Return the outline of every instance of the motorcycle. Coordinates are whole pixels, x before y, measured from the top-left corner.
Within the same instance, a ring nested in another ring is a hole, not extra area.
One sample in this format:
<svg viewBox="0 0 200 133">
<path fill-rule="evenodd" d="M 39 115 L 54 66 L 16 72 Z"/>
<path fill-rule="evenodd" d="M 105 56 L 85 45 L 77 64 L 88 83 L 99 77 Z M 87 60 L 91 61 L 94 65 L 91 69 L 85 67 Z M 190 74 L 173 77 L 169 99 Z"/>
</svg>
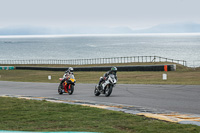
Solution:
<svg viewBox="0 0 200 133">
<path fill-rule="evenodd" d="M 68 93 L 69 95 L 73 94 L 74 90 L 75 82 L 76 82 L 75 78 L 73 74 L 70 74 L 66 80 L 64 81 L 62 85 L 63 85 L 63 89 L 60 84 L 58 87 L 58 92 L 61 96 L 63 93 Z M 62 79 L 64 78 L 59 78 L 60 81 L 64 80 Z"/>
<path fill-rule="evenodd" d="M 110 96 L 112 92 L 113 88 L 116 84 L 117 81 L 114 75 L 112 74 L 110 74 L 106 80 L 106 81 L 100 84 L 100 86 L 98 85 L 95 86 L 95 88 L 94 92 L 95 96 L 99 96 L 101 94 L 105 94 L 106 97 Z"/>
</svg>

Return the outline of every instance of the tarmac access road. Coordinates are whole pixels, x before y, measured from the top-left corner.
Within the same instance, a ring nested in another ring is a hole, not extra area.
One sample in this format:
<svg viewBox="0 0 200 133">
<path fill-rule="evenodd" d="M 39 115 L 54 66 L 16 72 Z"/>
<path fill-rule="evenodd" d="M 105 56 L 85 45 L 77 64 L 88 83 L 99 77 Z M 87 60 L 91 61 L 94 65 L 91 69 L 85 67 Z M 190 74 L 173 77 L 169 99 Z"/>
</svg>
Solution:
<svg viewBox="0 0 200 133">
<path fill-rule="evenodd" d="M 15 95 L 30 96 L 41 97 L 56 98 L 62 100 L 79 100 L 97 102 L 118 104 L 145 107 L 149 108 L 174 111 L 174 112 L 194 114 L 200 114 L 200 85 L 154 85 L 132 84 L 117 84 L 112 93 L 110 97 L 105 97 L 104 95 L 96 96 L 94 94 L 94 90 L 95 84 L 76 84 L 74 93 L 71 95 L 67 94 L 59 95 L 57 91 L 57 86 L 58 88 L 59 83 L 40 83 L 24 82 L 20 82 L 0 81 L 0 95 Z"/>
</svg>

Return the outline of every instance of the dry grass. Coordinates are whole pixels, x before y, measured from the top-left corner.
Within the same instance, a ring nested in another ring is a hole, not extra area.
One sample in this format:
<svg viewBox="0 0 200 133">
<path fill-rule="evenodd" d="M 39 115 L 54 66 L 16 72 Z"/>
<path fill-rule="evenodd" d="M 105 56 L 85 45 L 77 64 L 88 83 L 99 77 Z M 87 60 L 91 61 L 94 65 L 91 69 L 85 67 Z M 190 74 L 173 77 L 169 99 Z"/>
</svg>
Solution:
<svg viewBox="0 0 200 133">
<path fill-rule="evenodd" d="M 163 72 L 119 72 L 117 73 L 118 77 L 118 83 L 122 84 L 171 84 L 196 85 L 200 85 L 200 71 L 195 72 L 191 72 L 185 71 L 187 72 L 167 72 L 167 80 L 163 80 L 162 77 Z M 59 82 L 58 78 L 62 77 L 63 73 L 64 72 L 50 71 L 46 71 L 26 70 L 15 70 L 9 71 L 5 70 L 1 70 L 0 73 L 1 76 L 0 80 L 7 81 L 12 81 L 33 82 L 44 82 L 59 83 Z M 98 83 L 99 79 L 99 77 L 103 76 L 104 72 L 74 72 L 77 82 L 78 83 Z M 52 80 L 48 80 L 47 76 L 51 74 Z"/>
<path fill-rule="evenodd" d="M 118 83 L 129 84 L 175 84 L 200 85 L 200 68 L 193 69 L 193 68 L 186 67 L 181 65 L 177 65 L 177 71 L 173 71 L 167 72 L 167 80 L 162 80 L 162 76 L 164 72 L 144 72 L 140 71 L 124 72 L 119 72 L 117 73 L 118 77 Z M 48 82 L 57 83 L 59 82 L 58 78 L 62 77 L 62 76 L 64 72 L 56 71 L 49 71 L 29 70 L 0 70 L 0 80 L 7 81 L 13 81 L 34 82 Z M 77 82 L 78 83 L 98 83 L 99 79 L 105 72 L 74 72 Z M 136 65 L 154 65 L 163 64 L 161 63 L 126 63 L 124 64 L 108 64 L 98 65 L 101 66 L 105 66 Z M 67 65 L 33 65 L 35 66 L 56 67 L 70 67 Z M 48 75 L 52 75 L 52 80 L 48 80 Z M 93 65 L 82 65 L 78 67 L 91 66 L 95 66 Z M 15 65 L 18 66 L 25 66 L 25 65 Z M 27 65 L 26 66 L 30 66 L 31 65 Z M 73 66 L 71 67 L 75 67 L 77 66 Z"/>
</svg>

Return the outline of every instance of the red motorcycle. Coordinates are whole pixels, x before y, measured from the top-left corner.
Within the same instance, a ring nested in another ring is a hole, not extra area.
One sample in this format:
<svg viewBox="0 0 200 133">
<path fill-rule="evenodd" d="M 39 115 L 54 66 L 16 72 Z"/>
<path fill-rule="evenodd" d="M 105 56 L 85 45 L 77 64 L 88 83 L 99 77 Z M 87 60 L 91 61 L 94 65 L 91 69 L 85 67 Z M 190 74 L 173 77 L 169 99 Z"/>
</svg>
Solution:
<svg viewBox="0 0 200 133">
<path fill-rule="evenodd" d="M 58 92 L 60 95 L 64 93 L 69 93 L 69 95 L 73 94 L 74 90 L 75 83 L 76 81 L 74 75 L 70 74 L 63 83 L 63 89 L 60 84 L 58 87 Z M 60 81 L 64 80 L 62 79 L 64 78 L 59 78 Z"/>
</svg>

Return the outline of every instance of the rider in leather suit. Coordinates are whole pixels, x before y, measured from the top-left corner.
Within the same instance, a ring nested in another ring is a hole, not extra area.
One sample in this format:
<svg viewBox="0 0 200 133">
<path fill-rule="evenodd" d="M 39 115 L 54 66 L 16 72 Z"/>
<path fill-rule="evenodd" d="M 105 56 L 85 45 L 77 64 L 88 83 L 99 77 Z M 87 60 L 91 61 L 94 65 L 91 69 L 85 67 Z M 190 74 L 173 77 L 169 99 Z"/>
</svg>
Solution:
<svg viewBox="0 0 200 133">
<path fill-rule="evenodd" d="M 66 70 L 63 76 L 63 79 L 60 83 L 62 90 L 64 87 L 63 86 L 63 82 L 69 78 L 67 77 L 71 74 L 73 74 L 73 68 L 71 67 L 69 67 L 67 71 Z"/>
<path fill-rule="evenodd" d="M 100 80 L 98 86 L 100 90 L 101 87 L 100 86 L 102 82 L 103 82 L 107 79 L 110 74 L 113 74 L 114 75 L 116 80 L 117 80 L 117 74 L 116 76 L 117 70 L 117 68 L 116 67 L 112 67 L 111 70 L 107 71 L 103 76 L 104 77 L 100 77 Z"/>
</svg>

